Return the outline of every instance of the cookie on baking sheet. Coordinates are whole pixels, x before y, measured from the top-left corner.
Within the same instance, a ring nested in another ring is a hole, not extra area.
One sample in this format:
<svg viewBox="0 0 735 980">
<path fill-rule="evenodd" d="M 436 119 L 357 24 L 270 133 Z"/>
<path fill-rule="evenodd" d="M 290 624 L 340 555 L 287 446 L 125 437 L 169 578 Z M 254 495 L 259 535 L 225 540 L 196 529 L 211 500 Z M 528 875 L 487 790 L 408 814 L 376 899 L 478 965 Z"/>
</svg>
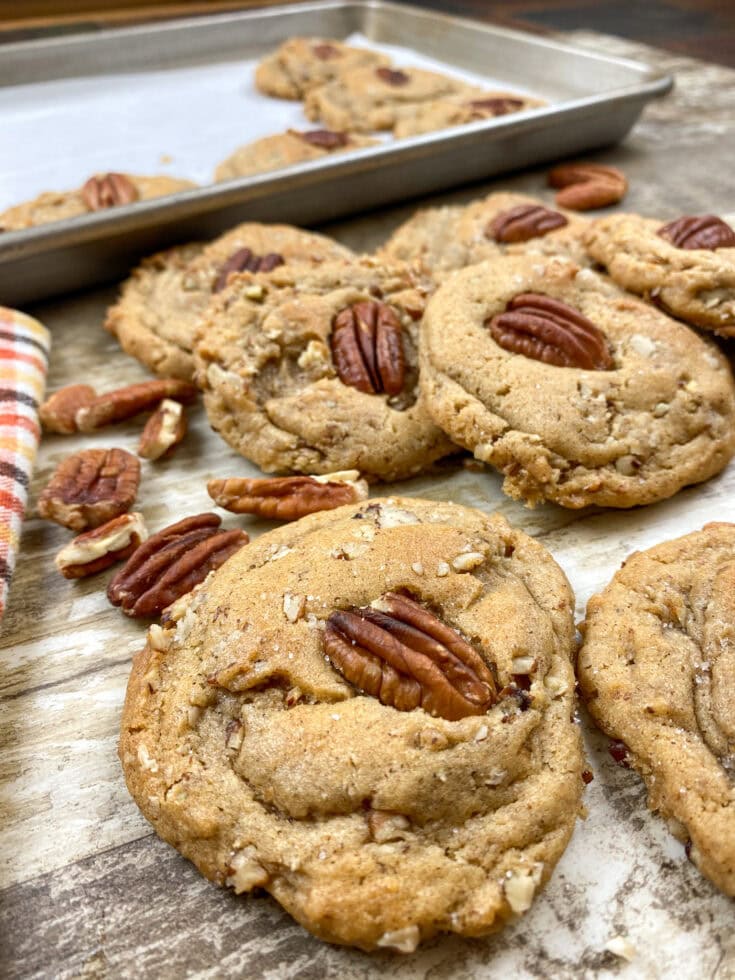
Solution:
<svg viewBox="0 0 735 980">
<path fill-rule="evenodd" d="M 120 755 L 130 793 L 158 832 L 213 881 L 241 893 L 264 887 L 306 928 L 329 942 L 408 952 L 439 931 L 474 937 L 491 932 L 529 908 L 563 852 L 579 812 L 583 761 L 578 724 L 574 723 L 573 598 L 566 577 L 545 548 L 498 516 L 434 501 L 387 498 L 314 515 L 262 536 L 227 561 L 199 590 L 172 607 L 166 629 L 152 627 L 145 649 L 135 658 L 123 713 Z"/>
<path fill-rule="evenodd" d="M 700 482 L 721 471 L 735 451 L 735 385 L 727 362 L 716 346 L 648 304 L 619 290 L 610 280 L 559 257 L 505 255 L 452 274 L 430 299 L 424 319 L 421 350 L 421 386 L 430 414 L 455 441 L 504 473 L 504 492 L 531 505 L 546 499 L 574 509 L 591 504 L 627 508 L 669 497 L 688 484 Z"/>
<path fill-rule="evenodd" d="M 326 473 L 354 468 L 370 479 L 395 480 L 414 475 L 455 448 L 429 417 L 418 391 L 418 342 L 428 285 L 403 264 L 386 264 L 367 257 L 350 261 L 330 262 L 311 268 L 275 268 L 268 278 L 246 274 L 237 277 L 209 308 L 202 322 L 202 336 L 196 348 L 197 375 L 210 423 L 233 448 L 268 472 Z"/>
<path fill-rule="evenodd" d="M 396 230 L 380 251 L 380 255 L 405 261 L 420 260 L 435 279 L 441 280 L 447 273 L 507 252 L 513 254 L 536 253 L 567 256 L 579 264 L 590 263 L 581 240 L 588 221 L 569 211 L 549 207 L 541 200 L 530 196 L 508 192 L 494 192 L 465 206 L 446 206 L 420 210 Z"/>
<path fill-rule="evenodd" d="M 341 71 L 351 72 L 358 68 L 390 64 L 390 59 L 382 53 L 368 49 L 349 46 L 337 40 L 313 38 L 291 38 L 281 44 L 277 50 L 262 60 L 256 68 L 255 77 L 256 87 L 265 94 L 288 99 L 302 100 L 312 88 L 330 81 Z"/>
<path fill-rule="evenodd" d="M 218 165 L 215 171 L 215 180 L 222 181 L 283 168 L 299 163 L 318 159 L 372 145 L 376 145 L 377 141 L 357 134 L 318 129 L 307 131 L 293 130 L 265 137 L 240 147 Z"/>
<path fill-rule="evenodd" d="M 450 127 L 508 115 L 547 104 L 541 100 L 515 92 L 476 90 L 439 99 L 400 110 L 393 134 L 398 138 L 404 138 Z"/>
<path fill-rule="evenodd" d="M 117 173 L 93 175 L 81 188 L 63 192 L 44 192 L 33 200 L 14 206 L 0 214 L 0 231 L 12 231 L 76 217 L 115 206 L 133 203 L 137 201 L 171 194 L 196 187 L 192 181 L 165 176 L 148 177 Z"/>
<path fill-rule="evenodd" d="M 639 772 L 647 785 L 649 806 L 667 820 L 673 833 L 687 845 L 687 854 L 694 864 L 724 892 L 735 897 L 735 523 L 710 523 L 703 529 L 630 556 L 601 594 L 591 597 L 583 628 L 584 642 L 577 661 L 581 692 L 594 719 L 607 734 L 624 744 L 616 746 L 616 753 Z"/>
<path fill-rule="evenodd" d="M 213 293 L 224 288 L 229 274 L 245 268 L 267 270 L 282 264 L 314 264 L 322 261 L 351 256 L 351 251 L 324 236 L 289 226 L 243 223 L 207 245 L 195 243 L 170 249 L 146 259 L 123 285 L 119 301 L 108 311 L 105 327 L 116 335 L 123 349 L 159 375 L 190 380 L 193 376 L 194 363 L 192 351 L 194 332 Z"/>
<path fill-rule="evenodd" d="M 614 280 L 630 291 L 647 297 L 676 317 L 724 336 L 735 336 L 735 231 L 722 220 L 712 215 L 683 217 L 667 223 L 633 214 L 617 214 L 594 220 L 585 234 L 585 244 L 591 256 L 605 267 Z"/>
</svg>

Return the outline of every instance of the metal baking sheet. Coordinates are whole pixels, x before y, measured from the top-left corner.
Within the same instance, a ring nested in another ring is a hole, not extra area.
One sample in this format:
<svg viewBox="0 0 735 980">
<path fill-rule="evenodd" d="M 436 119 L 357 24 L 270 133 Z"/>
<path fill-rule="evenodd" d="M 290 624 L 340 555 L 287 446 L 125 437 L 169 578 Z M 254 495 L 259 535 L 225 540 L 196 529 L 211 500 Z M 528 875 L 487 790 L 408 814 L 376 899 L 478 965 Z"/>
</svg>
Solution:
<svg viewBox="0 0 735 980">
<path fill-rule="evenodd" d="M 529 92 L 549 101 L 547 107 L 398 141 L 273 172 L 210 186 L 0 236 L 0 301 L 13 306 L 121 277 L 141 255 L 185 239 L 209 237 L 245 219 L 312 225 L 371 208 L 617 142 L 626 135 L 647 101 L 670 90 L 673 79 L 640 63 L 593 54 L 558 42 L 381 0 L 352 2 L 324 1 L 0 46 L 0 126 L 14 134 L 0 157 L 0 209 L 48 189 L 78 186 L 92 171 L 109 169 L 169 173 L 206 182 L 218 161 L 238 145 L 290 125 L 308 126 L 299 105 L 255 94 L 251 72 L 256 61 L 290 35 L 311 35 L 356 39 L 392 52 L 398 63 L 435 67 L 487 85 Z"/>
</svg>

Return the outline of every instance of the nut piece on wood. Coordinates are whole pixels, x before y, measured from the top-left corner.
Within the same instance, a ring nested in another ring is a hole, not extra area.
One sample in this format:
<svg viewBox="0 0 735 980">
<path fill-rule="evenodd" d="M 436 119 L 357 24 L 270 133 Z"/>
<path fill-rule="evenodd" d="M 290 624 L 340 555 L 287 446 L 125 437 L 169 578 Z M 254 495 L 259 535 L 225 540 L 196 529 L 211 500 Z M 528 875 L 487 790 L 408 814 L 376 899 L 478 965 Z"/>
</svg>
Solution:
<svg viewBox="0 0 735 980">
<path fill-rule="evenodd" d="M 676 247 L 682 249 L 697 249 L 716 250 L 720 248 L 735 248 L 735 232 L 726 222 L 714 215 L 683 216 L 662 226 L 657 233 Z"/>
<path fill-rule="evenodd" d="M 420 707 L 429 713 L 450 720 L 484 714 L 498 699 L 495 677 L 481 655 L 454 630 L 413 599 L 397 593 L 388 593 L 370 606 L 335 612 L 328 618 L 324 635 L 324 649 L 331 663 L 354 686 L 399 711 L 410 711 Z"/>
<path fill-rule="evenodd" d="M 37 508 L 39 516 L 77 531 L 95 528 L 128 511 L 135 500 L 140 478 L 140 464 L 137 458 L 123 449 L 85 449 L 70 456 L 59 465 L 39 498 Z"/>
<path fill-rule="evenodd" d="M 593 209 L 615 204 L 622 200 L 628 189 L 627 180 L 622 172 L 616 167 L 587 163 L 571 163 L 558 166 L 549 171 L 548 182 L 551 187 L 562 189 L 554 196 L 558 206 L 580 211 Z"/>
<path fill-rule="evenodd" d="M 402 338 L 402 328 L 395 310 L 387 304 L 373 300 L 356 302 L 339 312 L 334 319 L 330 341 L 332 354 L 338 376 L 343 383 L 360 391 L 371 394 L 384 393 L 394 396 L 402 391 L 405 379 L 405 357 Z"/>
<path fill-rule="evenodd" d="M 249 542 L 248 534 L 238 529 L 229 531 L 219 530 L 221 519 L 212 512 L 189 517 L 166 528 L 151 537 L 133 553 L 123 568 L 119 570 L 108 585 L 107 596 L 113 605 L 121 606 L 126 615 L 133 617 L 152 617 L 158 615 L 169 605 L 190 591 L 213 570 L 218 568 L 233 554 Z"/>
<path fill-rule="evenodd" d="M 368 486 L 357 470 L 347 470 L 319 476 L 304 476 L 252 479 L 240 478 L 216 479 L 208 482 L 207 491 L 217 505 L 232 512 L 254 514 L 266 518 L 288 521 L 319 511 L 331 509 L 368 498 Z"/>
<path fill-rule="evenodd" d="M 169 398 L 187 404 L 196 398 L 197 390 L 191 383 L 177 379 L 154 379 L 114 390 L 97 396 L 90 404 L 80 408 L 75 417 L 77 427 L 80 432 L 91 432 L 108 425 L 129 419 L 143 412 L 153 410 L 163 400 Z"/>
<path fill-rule="evenodd" d="M 96 390 L 90 386 L 83 384 L 73 384 L 61 388 L 48 398 L 41 406 L 39 410 L 39 416 L 44 429 L 48 432 L 67 434 L 72 434 L 78 431 L 76 423 L 76 413 L 81 409 L 90 405 L 96 399 Z"/>
<path fill-rule="evenodd" d="M 69 579 L 73 579 L 91 576 L 117 562 L 128 558 L 148 536 L 142 513 L 132 512 L 115 518 L 97 528 L 81 534 L 62 549 L 56 556 L 55 563 L 62 575 Z"/>
<path fill-rule="evenodd" d="M 131 203 L 137 200 L 139 196 L 137 189 L 130 179 L 123 174 L 111 172 L 106 174 L 96 175 L 88 179 L 82 188 L 81 194 L 84 202 L 90 211 L 96 211 L 115 206 Z"/>
<path fill-rule="evenodd" d="M 165 455 L 169 455 L 183 439 L 187 430 L 187 423 L 182 404 L 169 399 L 164 399 L 153 414 L 148 420 L 143 430 L 138 449 L 138 455 L 149 460 L 156 460 Z"/>
</svg>

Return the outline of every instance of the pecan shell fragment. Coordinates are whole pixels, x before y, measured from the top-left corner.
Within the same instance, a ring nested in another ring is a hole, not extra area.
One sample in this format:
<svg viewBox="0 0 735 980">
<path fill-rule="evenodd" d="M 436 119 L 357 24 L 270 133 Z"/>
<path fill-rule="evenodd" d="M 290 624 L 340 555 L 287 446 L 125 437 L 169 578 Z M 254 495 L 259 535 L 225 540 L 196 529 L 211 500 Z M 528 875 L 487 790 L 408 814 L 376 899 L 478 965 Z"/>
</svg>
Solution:
<svg viewBox="0 0 735 980">
<path fill-rule="evenodd" d="M 372 300 L 358 302 L 340 311 L 334 319 L 330 342 L 337 373 L 343 383 L 365 393 L 396 395 L 402 391 L 405 380 L 405 357 L 402 338 L 402 328 L 396 312 L 387 304 Z"/>
<path fill-rule="evenodd" d="M 524 293 L 516 296 L 508 304 L 505 311 L 490 318 L 485 321 L 495 342 L 504 349 L 548 364 L 594 370 L 611 370 L 614 365 L 604 334 L 579 311 L 556 299 L 541 294 Z"/>
<path fill-rule="evenodd" d="M 91 432 L 108 425 L 129 419 L 141 413 L 155 409 L 162 400 L 171 398 L 187 404 L 196 398 L 197 388 L 189 382 L 171 378 L 172 379 L 156 379 L 134 384 L 99 395 L 92 401 L 78 410 L 75 417 L 77 427 L 80 432 Z"/>
<path fill-rule="evenodd" d="M 91 576 L 117 562 L 128 558 L 148 536 L 147 530 L 141 512 L 132 512 L 115 518 L 96 528 L 76 537 L 57 554 L 55 564 L 63 576 L 69 579 L 73 579 Z"/>
<path fill-rule="evenodd" d="M 325 651 L 333 665 L 353 685 L 387 705 L 402 711 L 410 711 L 420 707 L 429 713 L 450 720 L 483 714 L 497 701 L 497 687 L 493 675 L 481 655 L 453 629 L 445 624 L 426 608 L 407 596 L 389 592 L 373 606 L 335 612 L 328 618 L 324 636 Z"/>
<path fill-rule="evenodd" d="M 250 248 L 245 247 L 238 250 L 229 257 L 222 266 L 213 287 L 215 293 L 223 290 L 227 284 L 230 275 L 241 271 L 258 272 L 268 272 L 285 263 L 283 256 L 278 253 L 271 253 L 261 256 L 254 254 Z"/>
<path fill-rule="evenodd" d="M 550 231 L 568 224 L 567 218 L 559 212 L 535 204 L 522 204 L 503 212 L 499 213 L 488 225 L 485 231 L 487 237 L 503 243 L 521 242 L 546 235 Z"/>
<path fill-rule="evenodd" d="M 590 163 L 574 163 L 559 165 L 551 170 L 548 176 L 549 186 L 560 189 L 555 198 L 559 206 L 575 210 L 586 210 L 603 207 L 617 203 L 625 196 L 628 186 L 626 176 L 616 167 Z"/>
<path fill-rule="evenodd" d="M 676 247 L 682 249 L 698 249 L 715 250 L 721 248 L 735 248 L 735 232 L 726 222 L 714 215 L 703 216 L 684 216 L 666 224 L 658 230 L 658 234 Z"/>
<path fill-rule="evenodd" d="M 37 509 L 40 516 L 76 531 L 94 528 L 128 511 L 135 499 L 140 479 L 140 464 L 137 458 L 123 449 L 84 449 L 62 461 L 38 499 Z"/>
<path fill-rule="evenodd" d="M 84 202 L 90 211 L 96 211 L 115 206 L 131 203 L 137 200 L 139 196 L 137 189 L 127 176 L 120 173 L 111 172 L 106 174 L 93 176 L 83 185 L 81 193 Z"/>
<path fill-rule="evenodd" d="M 39 417 L 44 429 L 48 432 L 64 434 L 72 434 L 78 431 L 76 423 L 76 413 L 82 408 L 91 404 L 96 399 L 96 392 L 91 386 L 84 384 L 72 384 L 59 389 L 42 404 L 39 410 Z"/>
<path fill-rule="evenodd" d="M 217 505 L 232 512 L 255 514 L 264 518 L 290 521 L 315 512 L 331 509 L 368 498 L 367 483 L 359 478 L 359 471 L 345 471 L 319 477 L 305 476 L 283 477 L 255 479 L 237 478 L 211 480 L 207 485 L 207 491 Z"/>
</svg>

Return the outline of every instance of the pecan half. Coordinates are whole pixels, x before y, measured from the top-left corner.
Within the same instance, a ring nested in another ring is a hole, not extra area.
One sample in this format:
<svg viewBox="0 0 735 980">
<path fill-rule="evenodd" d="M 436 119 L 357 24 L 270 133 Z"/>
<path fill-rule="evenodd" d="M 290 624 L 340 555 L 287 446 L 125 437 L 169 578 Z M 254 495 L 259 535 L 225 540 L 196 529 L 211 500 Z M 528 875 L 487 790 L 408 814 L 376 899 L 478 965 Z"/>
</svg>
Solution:
<svg viewBox="0 0 735 980">
<path fill-rule="evenodd" d="M 469 107 L 477 112 L 481 116 L 489 115 L 492 116 L 499 116 L 517 111 L 522 108 L 524 104 L 523 100 L 511 97 L 487 97 L 489 98 L 470 100 Z"/>
<path fill-rule="evenodd" d="M 217 505 L 232 512 L 255 514 L 265 518 L 291 521 L 311 513 L 334 508 L 368 498 L 367 482 L 359 478 L 359 471 L 352 470 L 317 476 L 301 476 L 257 479 L 237 478 L 210 480 L 207 485 L 207 491 Z"/>
<path fill-rule="evenodd" d="M 84 202 L 90 211 L 96 211 L 115 206 L 131 203 L 137 200 L 139 195 L 135 185 L 123 174 L 111 172 L 106 174 L 93 176 L 83 185 L 81 193 Z"/>
<path fill-rule="evenodd" d="M 312 45 L 312 53 L 320 60 L 331 60 L 342 56 L 342 52 L 335 46 L 329 43 L 319 43 L 321 44 Z"/>
<path fill-rule="evenodd" d="M 64 577 L 74 579 L 90 576 L 131 555 L 141 543 L 147 539 L 148 535 L 142 513 L 132 512 L 115 518 L 100 526 L 76 537 L 57 554 L 55 564 Z"/>
<path fill-rule="evenodd" d="M 91 404 L 97 396 L 94 388 L 84 384 L 73 384 L 61 388 L 47 399 L 41 406 L 39 410 L 39 416 L 44 429 L 49 432 L 64 434 L 72 434 L 78 431 L 76 423 L 76 413 L 82 408 Z"/>
<path fill-rule="evenodd" d="M 269 253 L 263 256 L 259 256 L 253 253 L 251 249 L 245 247 L 232 254 L 222 266 L 213 287 L 215 293 L 224 289 L 231 274 L 244 271 L 257 272 L 268 272 L 285 263 L 283 256 L 278 253 Z"/>
<path fill-rule="evenodd" d="M 168 399 L 164 399 L 148 420 L 141 435 L 138 450 L 138 455 L 149 460 L 156 460 L 165 455 L 169 455 L 183 439 L 187 430 L 187 423 L 183 408 L 179 402 Z"/>
<path fill-rule="evenodd" d="M 735 247 L 735 231 L 719 217 L 712 215 L 702 216 L 684 216 L 666 224 L 658 230 L 658 235 L 662 237 L 678 248 L 683 249 L 703 249 L 712 250 Z"/>
<path fill-rule="evenodd" d="M 75 419 L 78 430 L 82 432 L 91 432 L 108 425 L 129 419 L 143 412 L 153 410 L 164 399 L 171 398 L 187 404 L 196 398 L 197 390 L 193 384 L 177 379 L 155 379 L 134 384 L 99 395 L 90 403 L 77 411 Z"/>
<path fill-rule="evenodd" d="M 568 225 L 568 219 L 561 213 L 544 207 L 540 205 L 528 204 L 522 204 L 500 213 L 486 226 L 485 236 L 502 243 L 523 242 L 537 237 L 541 237 L 553 230 Z"/>
<path fill-rule="evenodd" d="M 402 391 L 405 379 L 405 358 L 402 339 L 402 328 L 397 315 L 391 306 L 381 302 L 370 300 L 355 303 L 339 312 L 334 319 L 330 343 L 337 373 L 343 383 L 366 393 L 384 393 L 394 395 Z"/>
<path fill-rule="evenodd" d="M 405 85 L 410 81 L 410 77 L 405 71 L 393 69 L 386 67 L 380 67 L 375 70 L 375 74 L 383 81 L 392 86 L 397 87 Z"/>
<path fill-rule="evenodd" d="M 140 479 L 140 464 L 137 458 L 124 450 L 115 449 L 88 449 L 75 453 L 60 464 L 39 497 L 37 509 L 40 516 L 76 531 L 94 528 L 128 511 L 135 499 Z"/>
<path fill-rule="evenodd" d="M 300 132 L 292 130 L 290 132 L 308 144 L 328 151 L 347 146 L 350 141 L 349 133 L 338 131 L 334 131 L 326 129 L 315 130 Z"/>
<path fill-rule="evenodd" d="M 606 206 L 617 203 L 625 196 L 628 186 L 626 177 L 618 168 L 599 164 L 576 163 L 563 164 L 552 169 L 548 176 L 548 182 L 551 187 L 562 189 L 556 194 L 556 204 L 574 210 L 587 210 Z"/>
<path fill-rule="evenodd" d="M 615 367 L 604 334 L 579 311 L 560 301 L 541 294 L 525 293 L 512 298 L 505 311 L 490 318 L 485 321 L 495 342 L 505 350 L 553 365 L 596 370 L 609 370 Z"/>
<path fill-rule="evenodd" d="M 325 652 L 334 666 L 350 683 L 387 705 L 402 711 L 409 711 L 419 707 L 431 714 L 451 720 L 484 713 L 497 701 L 497 690 L 494 677 L 481 655 L 453 629 L 445 624 L 426 608 L 407 596 L 389 592 L 373 606 L 335 612 L 328 618 L 324 634 Z"/>
<path fill-rule="evenodd" d="M 204 513 L 187 518 L 172 525 L 152 536 L 132 554 L 125 566 L 117 573 L 108 585 L 107 594 L 109 601 L 131 617 L 151 617 L 159 614 L 174 601 L 189 592 L 213 570 L 218 568 L 233 554 L 249 541 L 248 535 L 240 530 L 223 531 L 218 528 L 222 520 L 213 513 Z"/>
</svg>

